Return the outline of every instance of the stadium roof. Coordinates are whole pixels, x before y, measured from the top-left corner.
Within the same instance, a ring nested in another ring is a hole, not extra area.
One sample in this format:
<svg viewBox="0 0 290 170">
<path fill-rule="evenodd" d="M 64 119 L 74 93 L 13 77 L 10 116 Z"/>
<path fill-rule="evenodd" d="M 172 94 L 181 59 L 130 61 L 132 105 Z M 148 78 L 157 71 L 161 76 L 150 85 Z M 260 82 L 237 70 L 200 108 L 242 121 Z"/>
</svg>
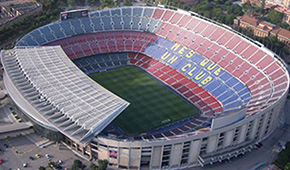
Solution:
<svg viewBox="0 0 290 170">
<path fill-rule="evenodd" d="M 100 132 L 117 116 L 129 105 L 129 103 L 110 92 L 92 80 L 74 65 L 72 61 L 69 59 L 60 46 L 53 46 L 49 47 L 18 48 L 14 49 L 15 59 L 18 63 L 23 73 L 29 81 L 39 93 L 39 100 L 46 100 L 57 109 L 56 115 L 63 115 L 61 119 L 61 128 L 56 126 L 57 129 L 81 142 L 90 136 L 92 137 Z M 4 58 L 9 56 L 3 54 Z M 54 120 L 50 122 L 54 125 Z"/>
</svg>

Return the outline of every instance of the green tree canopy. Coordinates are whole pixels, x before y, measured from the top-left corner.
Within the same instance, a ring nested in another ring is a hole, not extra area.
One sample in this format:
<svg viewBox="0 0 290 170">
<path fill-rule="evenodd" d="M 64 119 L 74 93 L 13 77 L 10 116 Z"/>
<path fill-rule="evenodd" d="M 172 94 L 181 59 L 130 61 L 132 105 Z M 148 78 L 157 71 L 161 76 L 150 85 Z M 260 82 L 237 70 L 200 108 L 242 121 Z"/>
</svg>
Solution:
<svg viewBox="0 0 290 170">
<path fill-rule="evenodd" d="M 283 168 L 288 169 L 286 168 L 290 166 L 289 163 L 290 165 L 290 143 L 289 141 L 286 145 L 286 149 L 282 150 L 278 155 L 278 159 L 276 161 L 275 159 L 275 164 L 279 166 L 281 168 Z"/>
<path fill-rule="evenodd" d="M 268 20 L 269 19 L 268 21 L 274 24 L 277 24 L 281 22 L 283 18 L 283 13 L 279 12 L 280 11 L 270 10 L 267 16 Z"/>
<path fill-rule="evenodd" d="M 59 4 L 58 5 L 58 0 L 39 0 L 39 1 L 43 6 L 44 9 L 53 9 L 57 8 Z"/>
<path fill-rule="evenodd" d="M 70 5 L 72 5 L 76 2 L 73 0 L 67 0 L 67 3 Z"/>
<path fill-rule="evenodd" d="M 107 161 L 109 160 L 98 160 L 99 168 L 99 170 L 106 170 L 109 162 Z"/>
<path fill-rule="evenodd" d="M 89 166 L 91 170 L 98 170 L 98 166 L 93 163 L 91 163 L 90 166 Z"/>
<path fill-rule="evenodd" d="M 37 169 L 42 170 L 46 170 L 46 168 L 42 166 L 41 166 Z"/>
<path fill-rule="evenodd" d="M 83 164 L 80 160 L 77 159 L 75 160 L 74 161 L 71 169 L 74 170 L 76 170 L 83 169 L 87 166 Z"/>
</svg>

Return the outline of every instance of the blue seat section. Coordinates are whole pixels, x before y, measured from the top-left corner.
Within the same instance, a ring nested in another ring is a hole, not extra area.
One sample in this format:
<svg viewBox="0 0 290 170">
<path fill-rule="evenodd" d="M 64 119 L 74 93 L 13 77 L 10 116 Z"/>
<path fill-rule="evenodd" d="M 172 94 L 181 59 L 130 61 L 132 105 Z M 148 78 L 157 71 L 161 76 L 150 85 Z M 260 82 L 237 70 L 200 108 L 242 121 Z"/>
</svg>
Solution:
<svg viewBox="0 0 290 170">
<path fill-rule="evenodd" d="M 150 32 L 155 33 L 161 25 L 162 23 L 157 20 L 153 19 L 149 20 L 151 21 L 150 24 L 149 28 L 147 30 Z"/>
<path fill-rule="evenodd" d="M 31 35 L 29 35 L 31 34 L 27 35 L 23 38 L 21 40 L 26 47 L 26 45 L 33 46 L 38 46 L 39 44 L 34 40 L 33 40 Z"/>
<path fill-rule="evenodd" d="M 165 40 L 162 45 L 163 46 L 169 50 L 174 51 L 170 49 L 172 48 L 171 47 L 175 44 L 175 42 L 165 39 Z"/>
<path fill-rule="evenodd" d="M 239 91 L 245 87 L 243 84 L 236 79 L 234 80 L 237 81 L 238 81 L 235 86 L 232 87 L 235 89 L 235 91 Z"/>
<path fill-rule="evenodd" d="M 99 11 L 95 11 L 93 12 L 89 12 L 89 17 L 100 17 Z"/>
<path fill-rule="evenodd" d="M 60 39 L 66 37 L 64 33 L 61 31 L 61 27 L 60 27 L 59 23 L 55 23 L 48 26 L 50 27 L 50 28 L 57 39 Z"/>
<path fill-rule="evenodd" d="M 223 85 L 223 82 L 219 79 L 215 79 L 215 81 L 210 82 L 205 86 L 205 90 L 206 89 L 209 91 L 213 91 L 218 88 L 222 83 Z"/>
<path fill-rule="evenodd" d="M 108 67 L 113 67 L 114 66 L 113 62 L 108 62 L 106 63 Z"/>
<path fill-rule="evenodd" d="M 93 24 L 94 31 L 103 31 L 103 29 L 101 25 L 101 21 L 100 18 L 91 18 L 91 20 Z"/>
<path fill-rule="evenodd" d="M 221 77 L 220 76 L 221 80 L 225 81 L 225 82 L 231 78 L 232 78 L 232 75 L 231 74 L 227 72 L 223 72 L 222 76 Z"/>
<path fill-rule="evenodd" d="M 143 9 L 145 8 L 135 7 L 133 9 L 133 16 L 137 17 L 144 16 L 142 15 L 143 13 Z"/>
<path fill-rule="evenodd" d="M 242 98 L 246 104 L 247 103 L 250 101 L 251 97 L 251 93 L 247 91 L 249 90 L 246 88 L 244 89 L 238 93 Z"/>
<path fill-rule="evenodd" d="M 110 54 L 100 54 L 86 57 L 82 57 L 74 60 L 73 61 L 75 64 L 77 66 L 84 72 L 87 74 L 92 74 L 90 73 L 98 72 L 104 70 L 118 67 L 128 65 L 129 58 L 127 53 L 114 53 Z"/>
<path fill-rule="evenodd" d="M 141 30 L 143 30 L 147 31 L 147 29 L 150 25 L 149 20 L 150 22 L 150 20 L 146 18 L 142 18 L 141 21 L 140 31 Z M 149 25 L 148 26 L 148 24 L 149 24 Z"/>
<path fill-rule="evenodd" d="M 154 9 L 145 8 L 141 7 L 126 7 L 119 9 L 112 9 L 101 11 L 90 12 L 88 17 L 73 19 L 62 21 L 58 21 L 36 29 L 40 32 L 31 32 L 22 38 L 17 44 L 27 46 L 27 45 L 32 46 L 42 45 L 46 43 L 79 34 L 91 33 L 96 32 L 114 30 L 129 30 L 144 31 L 153 33 L 157 31 L 160 27 L 163 22 L 155 19 L 150 18 L 153 16 Z M 35 37 L 35 38 L 28 37 L 30 36 Z M 168 41 L 165 45 L 168 45 Z"/>
<path fill-rule="evenodd" d="M 127 53 L 119 53 L 118 57 L 120 61 L 121 60 L 128 60 L 128 56 Z"/>
<path fill-rule="evenodd" d="M 18 42 L 17 45 L 18 46 L 27 46 L 27 44 L 25 44 L 23 40 L 22 40 Z"/>
<path fill-rule="evenodd" d="M 104 69 L 105 68 L 107 67 L 106 63 L 99 63 L 98 66 L 99 64 L 100 68 Z"/>
<path fill-rule="evenodd" d="M 161 37 L 160 37 L 153 43 L 149 43 L 143 52 L 164 63 L 178 70 L 186 76 L 208 91 L 218 99 L 222 104 L 224 108 L 223 112 L 226 113 L 234 111 L 245 107 L 251 96 L 249 89 L 239 80 L 224 69 L 212 61 L 198 54 L 192 50 L 188 48 L 174 42 Z"/>
<path fill-rule="evenodd" d="M 120 65 L 119 61 L 112 61 L 113 65 Z"/>
<path fill-rule="evenodd" d="M 133 22 L 132 29 L 135 30 L 140 30 L 140 29 L 139 26 L 140 28 L 139 22 L 140 24 L 141 18 L 139 17 L 133 17 Z"/>
<path fill-rule="evenodd" d="M 117 16 L 121 16 L 121 12 L 119 8 L 117 9 L 113 9 L 112 8 L 111 13 L 113 17 Z"/>
<path fill-rule="evenodd" d="M 225 105 L 229 104 L 227 103 L 232 103 L 234 101 L 239 99 L 237 95 L 232 95 L 231 93 L 231 95 L 226 93 L 224 93 L 228 95 L 226 99 L 224 100 L 226 104 Z"/>
<path fill-rule="evenodd" d="M 103 58 L 99 57 L 100 58 L 96 57 L 95 59 L 97 63 L 100 63 L 105 62 Z"/>
<path fill-rule="evenodd" d="M 70 20 L 70 24 L 74 27 L 74 30 L 76 34 L 84 34 L 85 32 L 83 28 L 82 29 L 80 20 Z"/>
<path fill-rule="evenodd" d="M 104 10 L 106 11 L 102 11 L 100 12 L 101 16 L 102 17 L 106 17 L 110 16 L 110 14 L 109 10 Z"/>
<path fill-rule="evenodd" d="M 162 37 L 158 38 L 155 42 L 155 44 L 157 44 L 163 46 L 163 44 L 164 44 L 168 41 L 164 38 L 160 38 Z"/>
<path fill-rule="evenodd" d="M 238 82 L 237 83 L 238 79 L 237 81 L 236 79 L 232 77 L 233 78 L 228 79 L 225 83 L 230 87 L 234 87 Z"/>
<path fill-rule="evenodd" d="M 131 16 L 132 14 L 132 8 L 122 8 L 122 14 L 120 15 L 125 16 Z"/>
<path fill-rule="evenodd" d="M 51 31 L 48 26 L 44 26 L 46 27 L 43 27 L 40 29 L 39 30 L 44 36 L 48 42 L 50 42 L 56 40 L 55 36 L 52 34 L 51 35 Z"/>
<path fill-rule="evenodd" d="M 133 18 L 129 17 L 123 17 L 123 23 L 124 21 L 123 25 L 125 30 L 131 30 L 131 25 L 130 22 L 131 24 L 131 19 Z"/>
<path fill-rule="evenodd" d="M 91 20 L 88 18 L 84 18 L 80 20 L 81 24 L 81 27 L 84 29 L 85 33 L 92 33 L 94 31 L 92 26 L 91 25 Z"/>
<path fill-rule="evenodd" d="M 32 37 L 34 37 L 34 40 L 39 44 L 43 44 L 47 42 L 47 40 L 45 38 L 41 36 L 41 32 L 38 30 L 34 30 L 31 34 Z"/>
<path fill-rule="evenodd" d="M 158 46 L 156 46 L 150 42 L 150 44 L 149 42 L 146 48 L 145 47 L 144 53 L 148 54 L 148 55 L 152 56 L 152 55 L 154 52 L 154 51 L 158 49 Z M 158 56 L 153 56 L 155 57 L 156 57 Z"/>
<path fill-rule="evenodd" d="M 159 60 L 160 59 L 161 61 L 161 57 L 165 54 L 166 54 L 166 51 L 168 51 L 164 48 L 157 46 L 152 45 L 151 48 L 152 50 L 148 52 L 153 52 L 149 55 L 154 56 L 155 56 L 155 58 Z"/>
<path fill-rule="evenodd" d="M 215 96 L 216 96 L 222 101 L 223 101 L 229 97 L 228 95 L 231 95 L 233 91 L 228 88 L 229 87 L 223 84 L 219 84 L 221 85 L 212 91 L 210 92 Z M 229 94 L 227 94 L 227 92 L 232 92 Z"/>
<path fill-rule="evenodd" d="M 106 63 L 107 62 L 113 61 L 112 60 L 109 55 L 105 55 L 104 59 Z"/>
<path fill-rule="evenodd" d="M 143 15 L 143 16 L 151 18 L 153 13 L 154 9 L 150 8 L 145 8 Z"/>
<path fill-rule="evenodd" d="M 72 31 L 71 26 L 69 22 L 70 21 L 64 21 L 60 23 L 60 27 L 61 27 L 63 31 L 66 36 L 71 36 L 75 34 L 73 30 Z"/>
<path fill-rule="evenodd" d="M 103 18 L 102 17 L 103 24 L 104 22 L 103 28 L 104 26 L 104 30 L 108 31 L 106 30 L 112 30 L 112 23 L 111 18 L 107 17 Z"/>
<path fill-rule="evenodd" d="M 113 61 L 118 61 L 119 60 L 118 57 L 119 56 L 113 55 L 111 57 Z"/>
<path fill-rule="evenodd" d="M 122 29 L 121 20 L 122 22 L 121 17 L 114 17 L 112 18 L 114 25 L 113 26 L 115 30 L 121 30 Z"/>
</svg>

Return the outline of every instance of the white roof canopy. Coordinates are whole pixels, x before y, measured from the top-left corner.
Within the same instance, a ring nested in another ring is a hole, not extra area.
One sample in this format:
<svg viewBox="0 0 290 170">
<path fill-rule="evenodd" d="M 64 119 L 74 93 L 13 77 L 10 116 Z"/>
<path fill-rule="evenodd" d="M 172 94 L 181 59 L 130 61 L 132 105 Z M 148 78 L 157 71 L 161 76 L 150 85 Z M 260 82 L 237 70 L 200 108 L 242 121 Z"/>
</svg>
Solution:
<svg viewBox="0 0 290 170">
<path fill-rule="evenodd" d="M 22 48 L 14 49 L 16 58 L 24 74 L 39 93 L 40 93 L 41 97 L 49 101 L 58 111 L 70 120 L 63 120 L 65 121 L 70 121 L 84 129 L 89 131 L 90 134 L 94 134 L 98 133 L 103 129 L 129 105 L 129 103 L 107 90 L 91 79 L 85 74 L 69 59 L 60 46 L 52 46 L 48 47 L 44 47 Z M 80 139 L 84 139 L 87 135 L 80 137 Z M 69 127 L 71 124 L 67 123 Z M 67 133 L 64 130 L 63 133 Z"/>
</svg>

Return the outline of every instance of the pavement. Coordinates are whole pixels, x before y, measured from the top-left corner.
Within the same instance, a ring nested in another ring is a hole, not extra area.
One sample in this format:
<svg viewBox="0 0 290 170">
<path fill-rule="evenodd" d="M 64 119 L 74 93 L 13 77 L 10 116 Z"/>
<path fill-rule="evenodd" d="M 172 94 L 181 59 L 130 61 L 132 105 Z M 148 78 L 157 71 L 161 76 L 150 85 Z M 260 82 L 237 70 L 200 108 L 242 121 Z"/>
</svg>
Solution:
<svg viewBox="0 0 290 170">
<path fill-rule="evenodd" d="M 59 160 L 63 161 L 61 162 L 62 169 L 67 168 L 71 168 L 74 160 L 77 159 L 81 160 L 89 168 L 90 162 L 83 159 L 67 148 L 61 143 L 59 148 L 56 143 L 51 143 L 43 147 L 37 146 L 36 143 L 41 143 L 47 139 L 40 137 L 34 133 L 26 136 L 20 136 L 15 138 L 11 138 L 5 139 L 0 140 L 0 148 L 3 152 L 0 152 L 0 156 L 3 160 L 3 162 L 0 166 L 0 170 L 15 170 L 19 168 L 27 170 L 37 170 L 41 166 L 46 167 L 50 160 L 44 155 L 49 154 L 52 162 L 56 162 Z M 39 154 L 41 158 L 36 158 L 35 154 Z M 4 144 L 8 144 L 8 148 L 4 148 Z M 23 166 L 26 162 L 27 166 L 25 169 Z M 30 156 L 34 160 L 29 159 Z"/>
</svg>

